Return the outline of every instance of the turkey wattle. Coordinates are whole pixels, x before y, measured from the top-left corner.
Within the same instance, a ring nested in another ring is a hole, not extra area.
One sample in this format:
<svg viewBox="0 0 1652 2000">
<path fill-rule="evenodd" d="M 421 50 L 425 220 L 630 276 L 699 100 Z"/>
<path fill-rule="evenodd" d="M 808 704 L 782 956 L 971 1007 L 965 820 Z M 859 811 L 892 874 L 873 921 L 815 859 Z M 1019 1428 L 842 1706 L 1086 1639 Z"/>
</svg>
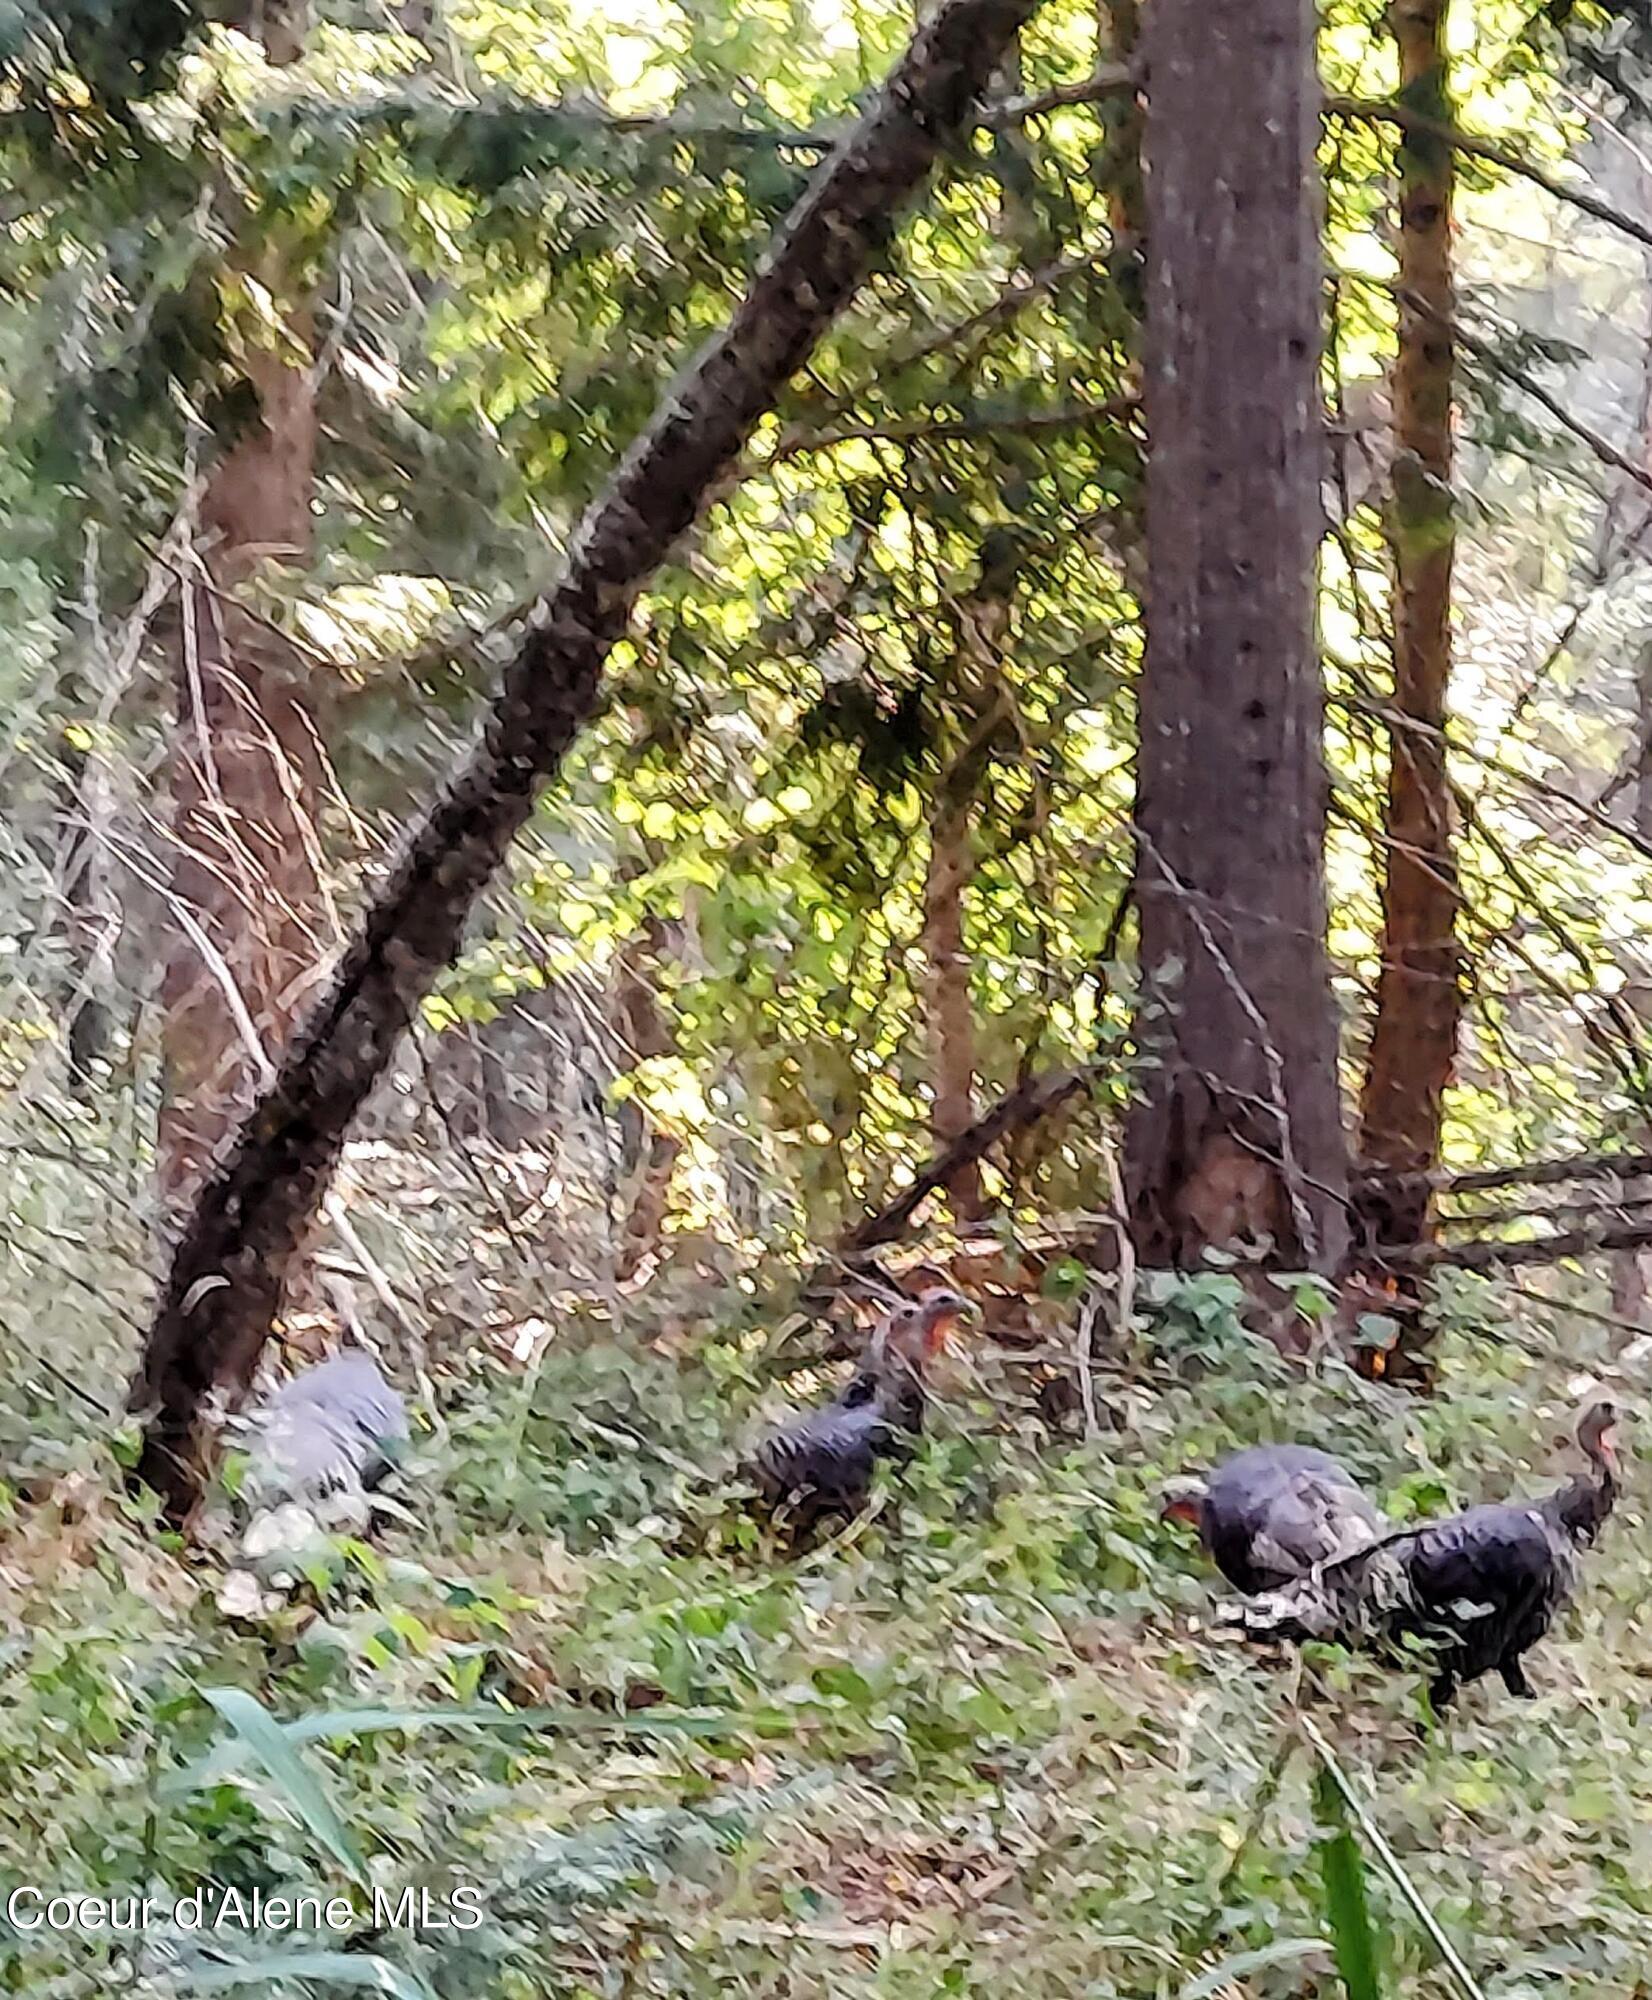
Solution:
<svg viewBox="0 0 1652 2000">
<path fill-rule="evenodd" d="M 1241 1593 L 1256 1594 L 1272 1590 L 1308 1573 L 1314 1567 L 1375 1543 L 1385 1522 L 1344 1468 L 1325 1452 L 1301 1445 L 1266 1445 L 1247 1449 L 1223 1461 L 1208 1477 L 1170 1481 L 1165 1490 L 1163 1518 L 1182 1520 L 1197 1528 L 1204 1547 L 1224 1577 Z"/>
<path fill-rule="evenodd" d="M 1429 1691 L 1437 1708 L 1450 1702 L 1460 1685 L 1496 1667 L 1511 1695 L 1530 1696 L 1521 1656 L 1543 1637 L 1576 1588 L 1578 1552 L 1592 1546 L 1616 1501 L 1620 1479 L 1615 1437 L 1620 1412 L 1604 1399 L 1589 1407 L 1576 1432 L 1589 1469 L 1539 1501 L 1484 1504 L 1394 1535 L 1241 1608 L 1237 1620 L 1251 1637 L 1332 1639 L 1392 1654 L 1407 1641 L 1421 1641 L 1434 1650 L 1435 1676 Z"/>
<path fill-rule="evenodd" d="M 797 1536 L 807 1536 L 826 1520 L 851 1518 L 867 1504 L 876 1462 L 908 1455 L 923 1427 L 927 1402 L 927 1369 L 960 1319 L 975 1311 L 968 1301 L 950 1289 L 934 1289 L 886 1316 L 874 1334 L 860 1368 L 833 1402 L 764 1439 L 747 1470 L 775 1521 Z"/>
</svg>

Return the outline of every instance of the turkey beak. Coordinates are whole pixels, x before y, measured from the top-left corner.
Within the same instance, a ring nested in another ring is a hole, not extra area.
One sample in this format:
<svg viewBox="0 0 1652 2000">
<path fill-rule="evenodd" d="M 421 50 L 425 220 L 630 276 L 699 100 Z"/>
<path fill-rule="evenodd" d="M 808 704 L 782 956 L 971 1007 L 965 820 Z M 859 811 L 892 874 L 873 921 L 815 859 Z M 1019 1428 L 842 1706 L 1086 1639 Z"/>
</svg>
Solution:
<svg viewBox="0 0 1652 2000">
<path fill-rule="evenodd" d="M 1185 1486 L 1178 1485 L 1166 1489 L 1160 1511 L 1160 1521 L 1175 1521 L 1197 1529 L 1202 1523 L 1202 1492 L 1189 1485 Z"/>
</svg>

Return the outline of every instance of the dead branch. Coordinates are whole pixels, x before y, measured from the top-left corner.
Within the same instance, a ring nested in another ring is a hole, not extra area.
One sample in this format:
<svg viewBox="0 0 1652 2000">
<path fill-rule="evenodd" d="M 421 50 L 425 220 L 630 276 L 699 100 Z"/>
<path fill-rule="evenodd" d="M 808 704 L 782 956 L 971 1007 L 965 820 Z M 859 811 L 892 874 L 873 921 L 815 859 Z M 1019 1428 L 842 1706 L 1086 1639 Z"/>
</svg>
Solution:
<svg viewBox="0 0 1652 2000">
<path fill-rule="evenodd" d="M 1479 1271 L 1551 1264 L 1607 1252 L 1644 1249 L 1652 1245 L 1652 1217 L 1638 1221 L 1602 1223 L 1526 1240 L 1473 1239 L 1467 1242 L 1425 1245 L 1387 1253 L 1383 1260 L 1386 1266 L 1398 1269 L 1454 1268 Z"/>
<path fill-rule="evenodd" d="M 899 1239 L 924 1201 L 962 1170 L 980 1161 L 1001 1138 L 1041 1121 L 1088 1086 L 1100 1070 L 1100 1065 L 1088 1064 L 1075 1069 L 1033 1077 L 1011 1089 L 927 1165 L 897 1199 L 856 1225 L 840 1239 L 835 1254 L 846 1260 Z"/>
<path fill-rule="evenodd" d="M 1361 122 L 1389 124 L 1402 130 L 1435 139 L 1461 155 L 1480 159 L 1524 180 L 1648 246 L 1652 246 L 1652 225 L 1618 208 L 1588 190 L 1561 181 L 1534 162 L 1491 141 L 1405 105 L 1393 102 L 1332 94 L 1323 99 L 1325 114 Z"/>
<path fill-rule="evenodd" d="M 1587 1183 L 1652 1177 L 1652 1153 L 1597 1151 L 1542 1161 L 1518 1163 L 1503 1167 L 1457 1172 L 1441 1171 L 1401 1176 L 1398 1185 L 1454 1194 L 1466 1194 L 1519 1186 L 1539 1187 L 1567 1183 Z M 1385 1180 L 1380 1172 L 1356 1169 L 1355 1180 Z"/>
<path fill-rule="evenodd" d="M 921 442 L 964 440 L 1003 435 L 1033 435 L 1083 429 L 1134 414 L 1139 400 L 1131 394 L 1099 402 L 1025 413 L 908 420 L 850 425 L 811 435 L 792 435 L 782 438 L 761 469 L 850 442 L 871 441 Z"/>
</svg>

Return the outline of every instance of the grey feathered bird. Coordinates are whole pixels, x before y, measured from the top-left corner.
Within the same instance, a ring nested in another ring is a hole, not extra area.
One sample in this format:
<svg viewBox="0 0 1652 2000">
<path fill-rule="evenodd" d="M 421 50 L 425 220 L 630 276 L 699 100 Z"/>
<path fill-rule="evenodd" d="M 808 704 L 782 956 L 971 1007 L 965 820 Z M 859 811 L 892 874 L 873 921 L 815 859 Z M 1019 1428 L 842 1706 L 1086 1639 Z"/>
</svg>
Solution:
<svg viewBox="0 0 1652 2000">
<path fill-rule="evenodd" d="M 1255 1446 L 1227 1458 L 1207 1478 L 1189 1477 L 1166 1483 L 1162 1518 L 1182 1520 L 1197 1528 L 1204 1546 L 1223 1576 L 1238 1590 L 1249 1595 L 1276 1589 L 1319 1565 L 1372 1544 L 1382 1532 L 1383 1519 L 1344 1468 L 1325 1452 L 1306 1446 L 1288 1444 Z"/>
<path fill-rule="evenodd" d="M 853 1518 L 867 1504 L 876 1462 L 909 1455 L 923 1427 L 927 1401 L 926 1370 L 959 1320 L 975 1309 L 956 1291 L 932 1287 L 915 1303 L 895 1308 L 876 1328 L 860 1368 L 833 1402 L 766 1437 L 746 1469 L 776 1523 L 802 1539 L 828 1520 Z"/>
<path fill-rule="evenodd" d="M 1589 1469 L 1539 1501 L 1484 1504 L 1394 1535 L 1243 1607 L 1237 1620 L 1250 1636 L 1288 1639 L 1331 1638 L 1392 1655 L 1409 1639 L 1433 1647 L 1436 1673 L 1430 1691 L 1436 1708 L 1449 1704 L 1459 1686 L 1496 1667 L 1511 1695 L 1531 1695 L 1521 1657 L 1543 1637 L 1576 1588 L 1578 1552 L 1592 1546 L 1615 1504 L 1620 1482 L 1614 1429 L 1620 1419 L 1616 1404 L 1604 1399 L 1589 1407 L 1576 1432 Z"/>
<path fill-rule="evenodd" d="M 294 1376 L 271 1393 L 247 1418 L 248 1463 L 241 1487 L 242 1498 L 257 1513 L 296 1505 L 311 1514 L 319 1526 L 361 1528 L 367 1523 L 367 1492 L 380 1481 L 409 1438 L 406 1408 L 400 1393 L 386 1380 L 374 1357 L 363 1349 L 348 1349 Z"/>
</svg>

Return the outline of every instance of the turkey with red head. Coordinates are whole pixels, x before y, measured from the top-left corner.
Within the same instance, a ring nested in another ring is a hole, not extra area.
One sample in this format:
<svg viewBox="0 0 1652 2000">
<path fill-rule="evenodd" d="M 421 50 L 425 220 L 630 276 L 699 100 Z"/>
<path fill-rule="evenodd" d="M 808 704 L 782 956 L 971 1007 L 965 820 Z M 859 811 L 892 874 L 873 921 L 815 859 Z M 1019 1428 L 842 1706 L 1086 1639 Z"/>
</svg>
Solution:
<svg viewBox="0 0 1652 2000">
<path fill-rule="evenodd" d="M 1307 1574 L 1314 1567 L 1365 1547 L 1379 1539 L 1384 1521 L 1346 1470 L 1326 1452 L 1305 1445 L 1260 1445 L 1230 1456 L 1207 1477 L 1188 1477 L 1166 1483 L 1161 1518 L 1181 1520 L 1197 1528 L 1206 1551 L 1229 1583 L 1248 1596 L 1269 1591 Z"/>
<path fill-rule="evenodd" d="M 886 1315 L 875 1330 L 859 1368 L 834 1401 L 768 1436 L 746 1469 L 774 1523 L 799 1540 L 811 1536 L 824 1522 L 852 1519 L 868 1502 L 876 1462 L 907 1458 L 924 1426 L 928 1395 L 928 1370 L 959 1321 L 976 1310 L 963 1296 L 949 1288 L 933 1288 Z"/>
<path fill-rule="evenodd" d="M 1460 1685 L 1496 1668 L 1511 1695 L 1530 1696 L 1522 1656 L 1544 1636 L 1577 1587 L 1577 1554 L 1592 1546 L 1616 1502 L 1621 1477 L 1614 1433 L 1621 1414 L 1609 1399 L 1589 1407 L 1576 1432 L 1588 1469 L 1539 1501 L 1483 1504 L 1397 1534 L 1244 1606 L 1236 1620 L 1253 1638 L 1332 1639 L 1393 1656 L 1410 1640 L 1432 1648 L 1435 1670 L 1430 1692 L 1436 1708 L 1449 1704 Z"/>
</svg>

